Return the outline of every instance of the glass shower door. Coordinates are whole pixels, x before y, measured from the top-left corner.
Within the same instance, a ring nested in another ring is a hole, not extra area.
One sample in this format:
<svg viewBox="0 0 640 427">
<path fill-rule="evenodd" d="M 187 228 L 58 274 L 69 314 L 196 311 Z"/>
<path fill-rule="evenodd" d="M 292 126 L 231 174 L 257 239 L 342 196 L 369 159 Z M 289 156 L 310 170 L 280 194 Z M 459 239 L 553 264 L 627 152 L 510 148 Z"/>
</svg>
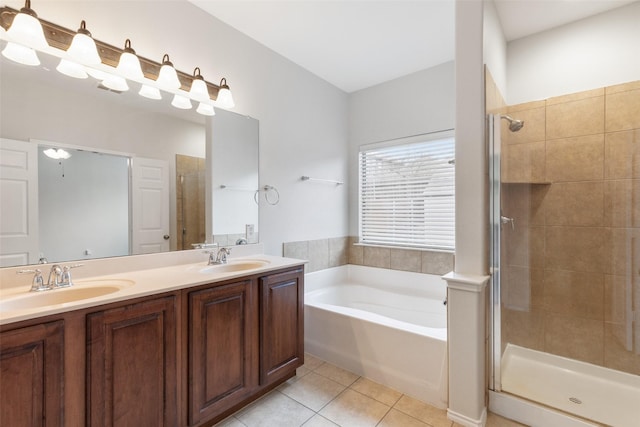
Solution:
<svg viewBox="0 0 640 427">
<path fill-rule="evenodd" d="M 501 115 L 489 116 L 490 156 L 491 251 L 492 285 L 491 388 L 610 425 L 631 425 L 624 419 L 640 419 L 640 298 L 640 131 L 640 121 L 633 111 L 640 93 L 638 82 L 505 107 L 504 111 L 515 119 Z M 526 360 L 527 369 L 513 369 L 517 362 Z M 590 389 L 599 390 L 599 399 L 587 394 Z M 516 119 L 523 119 L 524 127 L 511 126 Z M 570 372 L 572 380 L 561 376 Z M 630 398 L 637 403 L 625 403 Z"/>
</svg>

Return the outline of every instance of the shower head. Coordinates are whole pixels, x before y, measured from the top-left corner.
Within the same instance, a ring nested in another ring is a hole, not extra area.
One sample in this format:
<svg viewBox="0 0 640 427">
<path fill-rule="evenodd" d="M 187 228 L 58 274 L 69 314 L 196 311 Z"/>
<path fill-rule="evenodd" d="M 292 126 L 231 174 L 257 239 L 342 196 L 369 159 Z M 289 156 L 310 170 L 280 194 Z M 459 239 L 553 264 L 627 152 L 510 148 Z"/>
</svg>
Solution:
<svg viewBox="0 0 640 427">
<path fill-rule="evenodd" d="M 518 132 L 524 125 L 524 121 L 522 120 L 514 119 L 511 117 L 507 115 L 502 115 L 501 118 L 507 120 L 509 123 L 509 130 L 512 132 Z"/>
</svg>

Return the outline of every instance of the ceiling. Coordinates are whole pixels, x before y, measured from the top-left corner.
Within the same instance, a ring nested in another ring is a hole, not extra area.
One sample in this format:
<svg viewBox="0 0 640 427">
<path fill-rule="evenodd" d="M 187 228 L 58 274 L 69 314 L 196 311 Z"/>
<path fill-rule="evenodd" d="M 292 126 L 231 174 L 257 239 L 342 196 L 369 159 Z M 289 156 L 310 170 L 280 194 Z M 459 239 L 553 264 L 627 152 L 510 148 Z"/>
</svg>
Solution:
<svg viewBox="0 0 640 427">
<path fill-rule="evenodd" d="M 207 12 L 290 60 L 348 93 L 368 87 L 449 61 L 454 60 L 454 0 L 260 0 L 188 0 Z M 494 0 L 504 33 L 508 41 L 523 37 L 612 9 L 638 0 Z"/>
</svg>

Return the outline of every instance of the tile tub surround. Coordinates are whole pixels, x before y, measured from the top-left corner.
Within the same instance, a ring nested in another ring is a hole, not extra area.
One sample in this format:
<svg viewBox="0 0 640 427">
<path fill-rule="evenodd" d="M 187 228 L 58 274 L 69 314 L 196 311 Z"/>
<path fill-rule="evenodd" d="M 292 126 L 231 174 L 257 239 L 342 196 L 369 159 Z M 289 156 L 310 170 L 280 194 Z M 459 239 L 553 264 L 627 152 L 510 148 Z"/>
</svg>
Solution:
<svg viewBox="0 0 640 427">
<path fill-rule="evenodd" d="M 217 425 L 217 427 L 342 427 L 461 427 L 446 418 L 446 410 L 439 409 L 333 365 L 311 355 L 305 354 L 305 365 L 297 370 L 297 375 L 259 400 L 237 412 Z M 490 413 L 486 425 L 490 427 L 516 427 L 522 425 Z"/>
<path fill-rule="evenodd" d="M 283 244 L 283 256 L 309 260 L 306 270 L 307 273 L 348 264 L 359 265 L 420 273 L 442 275 L 452 271 L 454 266 L 454 254 L 449 252 L 360 245 L 357 237 L 351 236 L 306 241 L 288 242 Z"/>
<path fill-rule="evenodd" d="M 628 346 L 632 313 L 628 307 L 640 307 L 640 298 L 628 302 L 627 295 L 640 295 L 640 242 L 640 81 L 506 107 L 512 117 L 525 120 L 525 127 L 518 133 L 509 132 L 502 124 L 503 165 L 503 196 L 503 215 L 515 218 L 515 230 L 503 226 L 503 302 L 502 341 L 538 350 L 640 375 L 640 340 L 633 338 L 633 349 Z M 639 331 L 630 330 L 638 338 Z"/>
</svg>

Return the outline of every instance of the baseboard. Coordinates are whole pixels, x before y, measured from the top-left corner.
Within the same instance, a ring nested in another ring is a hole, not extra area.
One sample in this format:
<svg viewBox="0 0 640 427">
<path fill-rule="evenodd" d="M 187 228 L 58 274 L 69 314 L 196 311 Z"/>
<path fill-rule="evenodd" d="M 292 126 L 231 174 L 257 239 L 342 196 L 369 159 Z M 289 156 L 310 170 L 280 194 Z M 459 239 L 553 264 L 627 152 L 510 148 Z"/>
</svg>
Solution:
<svg viewBox="0 0 640 427">
<path fill-rule="evenodd" d="M 447 417 L 456 423 L 466 427 L 484 427 L 486 423 L 487 416 L 487 412 L 486 408 L 484 408 L 480 418 L 476 420 L 455 412 L 450 409 L 447 410 Z"/>
</svg>

